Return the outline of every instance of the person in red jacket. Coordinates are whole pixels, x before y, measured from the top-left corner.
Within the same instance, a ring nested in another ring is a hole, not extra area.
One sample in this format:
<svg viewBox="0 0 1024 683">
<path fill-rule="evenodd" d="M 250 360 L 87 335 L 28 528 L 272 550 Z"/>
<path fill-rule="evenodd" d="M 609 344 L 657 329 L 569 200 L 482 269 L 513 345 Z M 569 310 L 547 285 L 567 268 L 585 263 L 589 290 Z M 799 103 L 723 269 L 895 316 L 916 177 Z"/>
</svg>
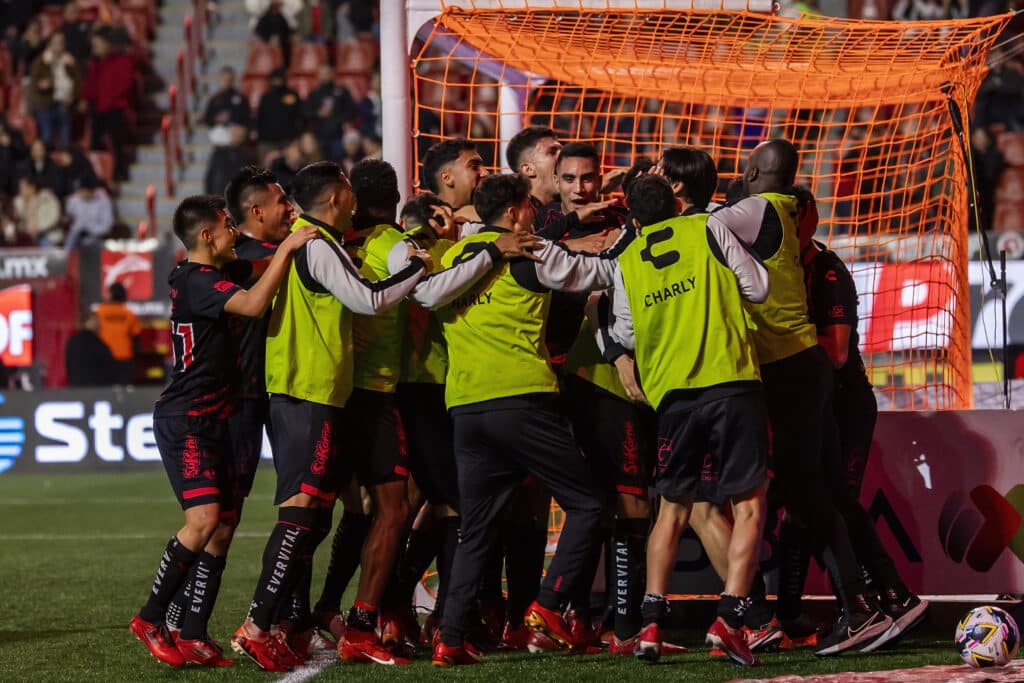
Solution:
<svg viewBox="0 0 1024 683">
<path fill-rule="evenodd" d="M 128 112 L 132 108 L 135 85 L 134 62 L 131 56 L 116 51 L 106 36 L 99 33 L 93 35 L 93 58 L 89 61 L 80 106 L 84 113 L 92 110 L 92 150 L 111 150 L 114 155 L 116 177 L 120 180 L 127 176 L 125 148 L 129 141 L 125 133 Z"/>
</svg>

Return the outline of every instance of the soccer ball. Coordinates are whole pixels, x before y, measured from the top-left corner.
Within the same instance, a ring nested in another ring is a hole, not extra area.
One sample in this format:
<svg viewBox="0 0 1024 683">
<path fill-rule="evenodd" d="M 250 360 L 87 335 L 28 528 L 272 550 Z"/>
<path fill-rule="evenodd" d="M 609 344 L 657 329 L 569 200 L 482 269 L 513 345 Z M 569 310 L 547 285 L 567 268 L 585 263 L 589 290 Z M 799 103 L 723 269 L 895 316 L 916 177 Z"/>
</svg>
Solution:
<svg viewBox="0 0 1024 683">
<path fill-rule="evenodd" d="M 958 624 L 955 637 L 955 644 L 963 660 L 971 666 L 978 668 L 1007 665 L 1016 654 L 1020 641 L 1020 633 L 1014 619 L 1005 611 L 997 607 L 983 606 L 971 610 Z"/>
</svg>

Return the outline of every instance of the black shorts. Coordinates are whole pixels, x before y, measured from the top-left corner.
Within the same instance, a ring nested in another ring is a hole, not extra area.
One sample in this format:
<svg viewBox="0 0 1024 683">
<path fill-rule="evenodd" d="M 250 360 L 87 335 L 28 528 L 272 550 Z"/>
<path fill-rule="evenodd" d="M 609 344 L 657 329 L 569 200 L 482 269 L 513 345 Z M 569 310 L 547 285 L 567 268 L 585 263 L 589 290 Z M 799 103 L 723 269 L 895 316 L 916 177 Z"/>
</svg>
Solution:
<svg viewBox="0 0 1024 683">
<path fill-rule="evenodd" d="M 406 437 L 394 394 L 355 388 L 346 404 L 345 413 L 345 436 L 344 481 L 348 480 L 354 472 L 362 486 L 370 486 L 407 479 L 409 474 Z"/>
<path fill-rule="evenodd" d="M 196 417 L 184 415 L 161 416 L 154 415 L 153 428 L 156 442 L 173 490 L 183 509 L 214 503 L 220 503 L 222 514 L 233 510 L 234 475 L 230 440 L 227 426 L 224 420 L 212 417 Z"/>
<path fill-rule="evenodd" d="M 261 398 L 242 398 L 238 411 L 229 418 L 228 423 L 234 461 L 235 480 L 234 493 L 235 498 L 239 503 L 247 497 L 251 491 L 261 454 L 265 426 L 269 427 L 269 399 L 265 395 Z"/>
<path fill-rule="evenodd" d="M 409 470 L 428 503 L 447 505 L 458 511 L 458 493 L 456 469 L 454 454 L 454 434 L 452 420 L 446 409 L 444 394 L 444 385 L 421 383 L 400 383 L 397 390 L 396 399 L 407 437 Z"/>
<path fill-rule="evenodd" d="M 719 504 L 762 485 L 767 479 L 768 439 L 768 423 L 763 394 L 757 389 L 674 410 L 671 403 L 659 412 L 658 443 L 655 488 L 660 495 L 671 500 L 700 499 Z"/>
<path fill-rule="evenodd" d="M 274 464 L 277 474 L 276 505 L 300 493 L 308 494 L 326 503 L 333 503 L 342 480 L 339 447 L 343 425 L 344 409 L 306 401 L 282 395 L 272 395 L 269 400 L 269 406 Z"/>
<path fill-rule="evenodd" d="M 598 484 L 608 493 L 625 493 L 646 497 L 650 483 L 657 419 L 652 409 L 622 399 L 574 375 L 567 375 L 562 380 L 562 401 L 573 428 L 574 438 L 590 464 Z"/>
</svg>

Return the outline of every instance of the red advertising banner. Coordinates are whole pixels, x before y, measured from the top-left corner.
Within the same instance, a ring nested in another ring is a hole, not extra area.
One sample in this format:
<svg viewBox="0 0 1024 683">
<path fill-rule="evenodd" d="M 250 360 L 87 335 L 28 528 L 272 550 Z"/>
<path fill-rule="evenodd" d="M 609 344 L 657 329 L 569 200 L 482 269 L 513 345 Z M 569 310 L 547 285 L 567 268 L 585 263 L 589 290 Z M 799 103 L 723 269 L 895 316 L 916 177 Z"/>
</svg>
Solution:
<svg viewBox="0 0 1024 683">
<path fill-rule="evenodd" d="M 119 282 L 126 288 L 128 299 L 132 301 L 145 301 L 151 299 L 153 295 L 153 251 L 122 251 L 111 249 L 104 249 L 101 253 L 101 269 L 102 291 L 106 292 L 112 283 Z"/>
<path fill-rule="evenodd" d="M 0 356 L 7 367 L 19 367 L 31 365 L 33 361 L 33 333 L 32 288 L 29 284 L 21 284 L 0 290 Z"/>
</svg>

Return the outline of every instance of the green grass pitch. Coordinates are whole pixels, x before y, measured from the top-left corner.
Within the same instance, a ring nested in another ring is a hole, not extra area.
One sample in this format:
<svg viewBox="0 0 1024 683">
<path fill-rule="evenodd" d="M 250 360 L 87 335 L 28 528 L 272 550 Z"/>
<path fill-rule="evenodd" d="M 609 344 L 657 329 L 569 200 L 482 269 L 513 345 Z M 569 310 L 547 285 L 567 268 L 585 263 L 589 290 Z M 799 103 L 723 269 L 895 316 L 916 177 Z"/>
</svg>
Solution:
<svg viewBox="0 0 1024 683">
<path fill-rule="evenodd" d="M 127 623 L 143 602 L 164 543 L 180 526 L 182 517 L 162 471 L 137 474 L 11 475 L 0 477 L 0 681 L 121 681 L 278 679 L 245 660 L 230 669 L 176 671 L 157 663 L 129 633 Z M 431 670 L 427 654 L 418 654 L 412 666 L 396 668 L 337 664 L 322 669 L 315 680 L 459 679 L 464 680 L 622 680 L 725 681 L 739 677 L 768 677 L 901 668 L 959 662 L 949 637 L 918 636 L 891 652 L 872 655 L 851 654 L 818 661 L 808 652 L 766 655 L 761 668 L 742 670 L 726 662 L 710 661 L 699 633 L 682 633 L 677 640 L 691 647 L 690 654 L 665 659 L 653 667 L 627 657 L 508 654 L 489 655 L 486 665 L 443 672 Z M 243 617 L 260 569 L 259 558 L 276 514 L 272 505 L 273 471 L 261 469 L 231 553 L 210 632 L 224 645 Z M 326 553 L 320 553 L 313 591 L 318 592 Z M 352 591 L 342 604 L 352 604 Z"/>
</svg>

